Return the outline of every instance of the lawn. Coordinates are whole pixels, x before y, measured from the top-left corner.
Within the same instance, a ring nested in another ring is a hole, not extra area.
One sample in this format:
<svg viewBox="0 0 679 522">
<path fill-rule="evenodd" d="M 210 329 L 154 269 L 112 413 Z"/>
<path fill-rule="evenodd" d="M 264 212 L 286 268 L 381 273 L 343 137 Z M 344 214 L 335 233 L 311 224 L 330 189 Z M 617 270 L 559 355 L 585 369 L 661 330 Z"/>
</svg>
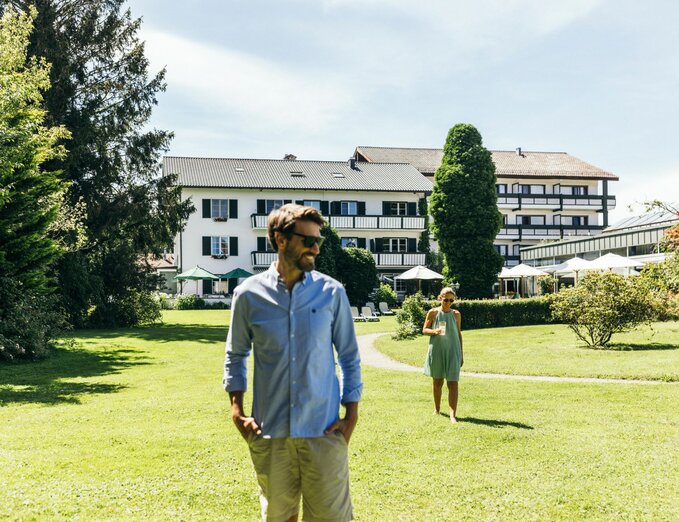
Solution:
<svg viewBox="0 0 679 522">
<path fill-rule="evenodd" d="M 230 422 L 221 376 L 228 312 L 222 311 L 166 312 L 164 326 L 124 330 L 78 332 L 48 360 L 37 364 L 0 366 L 0 491 L 0 519 L 21 520 L 71 519 L 92 520 L 257 520 L 258 504 L 254 478 L 245 445 Z M 350 447 L 353 496 L 357 520 L 620 520 L 679 520 L 679 415 L 679 386 L 672 384 L 644 385 L 576 384 L 464 379 L 461 388 L 460 424 L 453 426 L 443 416 L 431 416 L 429 381 L 422 375 L 365 368 L 361 418 Z M 394 329 L 387 321 L 356 327 L 364 332 Z M 648 350 L 643 352 L 651 359 L 674 350 Z"/>
<path fill-rule="evenodd" d="M 574 333 L 563 325 L 544 325 L 472 330 L 463 332 L 465 361 L 464 370 L 470 372 L 498 373 L 520 375 L 542 375 L 679 381 L 679 322 L 664 322 L 642 327 L 637 330 L 614 335 L 610 350 L 597 350 L 589 348 L 577 339 Z M 377 339 L 375 346 L 383 353 L 399 361 L 415 366 L 422 366 L 427 352 L 428 338 L 423 336 L 407 341 L 393 341 L 389 335 Z"/>
</svg>

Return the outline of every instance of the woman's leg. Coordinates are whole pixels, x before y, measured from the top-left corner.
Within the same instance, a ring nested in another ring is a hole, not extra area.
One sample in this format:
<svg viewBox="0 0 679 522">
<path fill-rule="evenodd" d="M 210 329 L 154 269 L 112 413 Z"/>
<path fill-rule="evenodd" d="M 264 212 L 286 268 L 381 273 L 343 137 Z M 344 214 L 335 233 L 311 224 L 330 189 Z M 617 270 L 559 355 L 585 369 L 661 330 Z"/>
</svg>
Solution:
<svg viewBox="0 0 679 522">
<path fill-rule="evenodd" d="M 448 402 L 450 410 L 450 418 L 453 423 L 457 422 L 456 415 L 457 417 L 457 410 L 458 398 L 459 390 L 457 381 L 447 381 L 448 391 Z"/>
<path fill-rule="evenodd" d="M 435 408 L 435 412 L 438 413 L 440 412 L 440 407 L 442 392 L 442 388 L 444 379 L 439 379 L 433 378 L 433 393 Z"/>
</svg>

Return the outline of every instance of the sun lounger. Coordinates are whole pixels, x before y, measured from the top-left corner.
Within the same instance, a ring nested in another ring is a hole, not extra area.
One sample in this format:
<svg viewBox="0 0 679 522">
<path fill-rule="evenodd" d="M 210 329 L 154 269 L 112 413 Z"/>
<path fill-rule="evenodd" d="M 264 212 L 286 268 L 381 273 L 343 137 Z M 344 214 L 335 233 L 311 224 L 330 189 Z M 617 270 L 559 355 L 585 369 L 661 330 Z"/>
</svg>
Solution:
<svg viewBox="0 0 679 522">
<path fill-rule="evenodd" d="M 379 316 L 380 314 L 381 313 L 377 311 L 374 303 L 372 302 L 368 302 L 364 305 L 370 308 L 373 314 L 374 315 Z"/>
<path fill-rule="evenodd" d="M 386 302 L 380 302 L 379 304 L 379 308 L 382 315 L 394 315 L 394 312 L 390 310 Z"/>
<path fill-rule="evenodd" d="M 359 321 L 366 321 L 366 318 L 358 312 L 358 308 L 352 305 L 351 309 L 352 317 L 354 322 Z"/>
<path fill-rule="evenodd" d="M 361 313 L 364 318 L 364 320 L 369 321 L 379 321 L 379 317 L 376 316 L 368 306 L 363 306 L 361 310 Z"/>
</svg>

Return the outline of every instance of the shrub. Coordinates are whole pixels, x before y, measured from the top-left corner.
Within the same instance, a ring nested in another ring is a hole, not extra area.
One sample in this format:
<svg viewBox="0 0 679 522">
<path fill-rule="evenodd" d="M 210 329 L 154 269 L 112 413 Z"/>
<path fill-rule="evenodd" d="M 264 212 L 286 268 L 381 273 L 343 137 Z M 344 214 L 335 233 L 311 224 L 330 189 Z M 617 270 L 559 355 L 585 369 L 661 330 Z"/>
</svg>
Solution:
<svg viewBox="0 0 679 522">
<path fill-rule="evenodd" d="M 187 295 L 181 295 L 176 298 L 175 303 L 175 308 L 178 310 L 189 310 L 204 309 L 206 305 L 205 301 L 201 298 L 193 294 Z"/>
<path fill-rule="evenodd" d="M 381 283 L 380 285 L 374 293 L 374 301 L 376 304 L 380 302 L 386 302 L 389 307 L 395 307 L 397 300 L 397 295 L 393 288 L 389 285 L 385 283 Z"/>
<path fill-rule="evenodd" d="M 657 317 L 659 305 L 652 292 L 649 292 L 647 286 L 636 281 L 611 272 L 596 272 L 585 275 L 578 286 L 564 289 L 550 298 L 552 302 L 551 309 L 555 318 L 566 323 L 575 334 L 591 348 L 606 348 L 613 334 L 632 329 L 643 323 L 647 323 Z"/>
<path fill-rule="evenodd" d="M 540 288 L 540 292 L 542 295 L 553 294 L 558 284 L 558 278 L 551 275 L 546 276 L 538 277 L 538 283 Z"/>
<path fill-rule="evenodd" d="M 405 298 L 400 309 L 396 311 L 396 317 L 398 325 L 394 338 L 399 340 L 411 338 L 421 333 L 425 318 L 428 310 L 432 308 L 432 302 L 425 299 L 422 293 L 418 292 Z M 437 301 L 434 306 L 438 305 Z"/>
<path fill-rule="evenodd" d="M 451 306 L 461 312 L 462 330 L 542 324 L 547 324 L 553 322 L 553 318 L 551 314 L 549 300 L 544 297 L 537 297 L 526 299 L 504 300 L 479 300 L 457 301 Z"/>
<path fill-rule="evenodd" d="M 94 306 L 88 315 L 88 326 L 98 328 L 111 328 L 153 324 L 161 322 L 161 304 L 152 292 L 131 289 L 128 293 L 121 298 Z"/>
<path fill-rule="evenodd" d="M 339 274 L 340 281 L 344 284 L 349 301 L 356 306 L 360 306 L 370 299 L 368 296 L 377 283 L 377 271 L 375 261 L 371 253 L 363 248 L 350 247 L 343 249 L 342 255 L 337 260 L 337 267 Z"/>
</svg>

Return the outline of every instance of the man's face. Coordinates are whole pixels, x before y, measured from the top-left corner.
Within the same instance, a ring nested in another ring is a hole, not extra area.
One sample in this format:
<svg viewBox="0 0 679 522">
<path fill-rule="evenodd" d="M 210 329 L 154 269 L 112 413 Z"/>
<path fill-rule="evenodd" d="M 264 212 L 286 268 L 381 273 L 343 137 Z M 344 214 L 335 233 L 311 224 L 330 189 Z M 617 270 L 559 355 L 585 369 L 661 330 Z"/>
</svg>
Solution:
<svg viewBox="0 0 679 522">
<path fill-rule="evenodd" d="M 289 264 L 304 272 L 314 270 L 315 268 L 315 258 L 320 252 L 320 248 L 316 242 L 310 247 L 304 247 L 304 238 L 296 234 L 304 236 L 320 237 L 320 226 L 314 222 L 308 221 L 297 221 L 295 225 L 294 233 L 289 238 L 284 238 L 282 243 L 279 247 L 279 253 L 285 260 Z"/>
</svg>

